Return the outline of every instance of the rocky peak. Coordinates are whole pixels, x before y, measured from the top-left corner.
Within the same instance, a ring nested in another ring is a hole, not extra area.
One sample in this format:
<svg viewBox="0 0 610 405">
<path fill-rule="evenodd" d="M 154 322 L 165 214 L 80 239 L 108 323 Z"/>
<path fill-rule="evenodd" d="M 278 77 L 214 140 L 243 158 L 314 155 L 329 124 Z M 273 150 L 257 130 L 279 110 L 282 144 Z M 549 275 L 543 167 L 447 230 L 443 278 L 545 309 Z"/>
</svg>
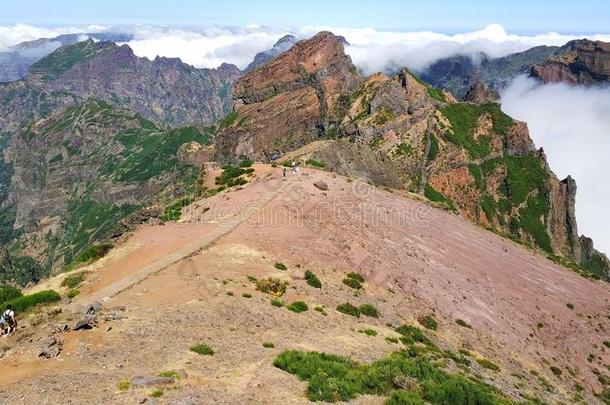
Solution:
<svg viewBox="0 0 610 405">
<path fill-rule="evenodd" d="M 245 72 L 251 71 L 264 64 L 275 57 L 291 48 L 297 41 L 296 37 L 292 35 L 285 35 L 276 42 L 272 48 L 257 54 L 252 62 L 249 64 L 245 70 Z"/>
<path fill-rule="evenodd" d="M 233 117 L 218 138 L 219 152 L 223 158 L 245 155 L 259 159 L 274 150 L 287 151 L 316 139 L 321 135 L 333 131 L 341 115 L 341 96 L 346 97 L 360 85 L 361 80 L 349 56 L 345 54 L 342 39 L 329 32 L 321 32 L 310 39 L 298 42 L 290 49 L 239 79 L 233 88 L 236 101 Z"/>
<path fill-rule="evenodd" d="M 545 82 L 565 82 L 577 84 L 591 84 L 608 81 L 610 77 L 610 43 L 583 39 L 569 42 L 558 50 L 544 62 L 533 66 L 530 72 L 531 76 L 539 79 Z"/>
<path fill-rule="evenodd" d="M 500 97 L 498 93 L 492 90 L 480 79 L 476 79 L 469 89 L 464 97 L 464 101 L 472 103 L 479 104 L 489 102 L 494 102 L 498 101 Z"/>
</svg>

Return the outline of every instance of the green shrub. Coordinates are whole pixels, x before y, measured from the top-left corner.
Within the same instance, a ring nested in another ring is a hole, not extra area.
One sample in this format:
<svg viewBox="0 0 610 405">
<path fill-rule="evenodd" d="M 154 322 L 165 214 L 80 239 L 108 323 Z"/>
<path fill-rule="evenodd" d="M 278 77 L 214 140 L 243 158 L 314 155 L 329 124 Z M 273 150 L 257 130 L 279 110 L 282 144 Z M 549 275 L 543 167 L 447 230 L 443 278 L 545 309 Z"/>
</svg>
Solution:
<svg viewBox="0 0 610 405">
<path fill-rule="evenodd" d="M 75 288 L 83 282 L 85 278 L 85 273 L 83 272 L 79 272 L 81 273 L 71 274 L 65 277 L 62 281 L 61 286 L 64 287 L 71 289 Z"/>
<path fill-rule="evenodd" d="M 418 318 L 418 322 L 423 326 L 428 329 L 436 331 L 438 327 L 438 323 L 432 315 L 427 315 Z"/>
<path fill-rule="evenodd" d="M 252 295 L 249 293 L 244 293 L 243 292 L 242 297 L 247 298 L 252 298 Z"/>
<path fill-rule="evenodd" d="M 191 347 L 190 350 L 198 354 L 203 355 L 213 355 L 214 351 L 208 344 L 204 343 L 200 343 Z"/>
<path fill-rule="evenodd" d="M 271 301 L 271 305 L 275 307 L 283 307 L 284 305 L 284 304 L 281 300 L 277 299 L 272 299 Z"/>
<path fill-rule="evenodd" d="M 368 336 L 377 336 L 377 334 L 378 334 L 376 330 L 368 328 L 367 328 L 359 331 L 359 332 L 367 335 Z"/>
<path fill-rule="evenodd" d="M 324 162 L 312 159 L 310 159 L 305 162 L 308 165 L 320 168 L 324 168 L 325 167 L 325 163 Z"/>
<path fill-rule="evenodd" d="M 425 403 L 418 392 L 414 392 L 401 390 L 392 391 L 387 401 L 385 401 L 385 405 L 424 405 Z"/>
<path fill-rule="evenodd" d="M 357 280 L 353 278 L 347 278 L 343 279 L 343 284 L 344 284 L 351 288 L 356 289 L 362 289 L 362 283 Z"/>
<path fill-rule="evenodd" d="M 308 306 L 305 302 L 301 301 L 296 301 L 287 306 L 287 308 L 291 311 L 297 313 L 308 311 Z"/>
<path fill-rule="evenodd" d="M 397 344 L 398 342 L 399 344 L 399 339 L 396 337 L 386 337 L 385 340 L 391 343 Z"/>
<path fill-rule="evenodd" d="M 414 326 L 405 324 L 395 329 L 396 332 L 402 335 L 401 341 L 406 344 L 422 343 L 429 346 L 433 346 L 432 342 L 425 336 L 421 330 Z"/>
<path fill-rule="evenodd" d="M 0 310 L 3 311 L 9 306 L 7 305 L 12 305 L 13 309 L 16 313 L 26 311 L 26 310 L 39 304 L 47 304 L 57 302 L 61 300 L 60 295 L 56 292 L 52 290 L 46 290 L 34 294 L 22 296 L 6 302 L 0 306 Z"/>
<path fill-rule="evenodd" d="M 227 296 L 234 296 L 234 293 L 230 291 L 229 291 L 225 293 Z"/>
<path fill-rule="evenodd" d="M 275 268 L 282 271 L 286 271 L 287 269 L 286 265 L 282 264 L 284 263 L 277 262 L 274 266 Z"/>
<path fill-rule="evenodd" d="M 222 174 L 215 179 L 215 184 L 219 186 L 231 187 L 236 186 L 243 185 L 247 183 L 246 179 L 242 177 L 243 175 L 253 173 L 255 169 L 249 168 L 238 167 L 232 166 L 224 166 Z"/>
<path fill-rule="evenodd" d="M 306 281 L 309 286 L 316 288 L 321 288 L 322 284 L 320 280 L 314 273 L 310 271 L 306 271 L 304 275 Z"/>
<path fill-rule="evenodd" d="M 248 168 L 252 166 L 254 162 L 251 159 L 247 158 L 243 160 L 242 160 L 239 165 L 240 168 Z"/>
<path fill-rule="evenodd" d="M 265 348 L 273 348 L 275 347 L 273 343 L 271 342 L 265 342 L 261 345 Z"/>
<path fill-rule="evenodd" d="M 77 289 L 70 289 L 67 294 L 67 296 L 69 299 L 73 299 L 74 298 L 80 294 L 80 291 Z"/>
<path fill-rule="evenodd" d="M 377 318 L 379 317 L 379 313 L 378 311 L 373 305 L 369 304 L 364 304 L 359 307 L 360 314 L 370 317 Z"/>
<path fill-rule="evenodd" d="M 562 374 L 562 370 L 559 368 L 555 366 L 551 366 L 550 369 L 553 374 L 558 377 L 560 377 Z"/>
<path fill-rule="evenodd" d="M 461 319 L 456 319 L 456 324 L 458 324 L 460 326 L 467 328 L 472 328 L 472 326 L 465 321 Z"/>
<path fill-rule="evenodd" d="M 182 216 L 182 209 L 191 204 L 195 200 L 194 197 L 184 197 L 175 201 L 171 204 L 166 207 L 163 214 L 159 217 L 162 221 L 166 222 L 171 221 L 175 221 L 179 220 Z"/>
<path fill-rule="evenodd" d="M 351 272 L 347 274 L 346 277 L 349 278 L 356 280 L 361 283 L 364 283 L 365 279 L 361 274 L 353 272 Z"/>
<path fill-rule="evenodd" d="M 285 294 L 287 285 L 288 284 L 286 281 L 276 278 L 269 277 L 269 278 L 256 281 L 256 290 L 278 297 L 280 297 Z"/>
<path fill-rule="evenodd" d="M 0 287 L 0 305 L 7 301 L 10 301 L 23 296 L 20 290 L 14 287 L 10 286 L 2 286 L 4 287 Z"/>
<path fill-rule="evenodd" d="M 567 303 L 566 306 L 570 309 L 574 309 L 574 305 L 570 303 Z"/>
<path fill-rule="evenodd" d="M 360 312 L 359 308 L 349 303 L 345 303 L 337 306 L 336 310 L 342 313 L 356 317 L 360 317 Z"/>
<path fill-rule="evenodd" d="M 478 358 L 476 360 L 478 364 L 485 368 L 496 372 L 500 370 L 500 367 L 494 363 L 487 359 L 483 358 Z"/>
</svg>

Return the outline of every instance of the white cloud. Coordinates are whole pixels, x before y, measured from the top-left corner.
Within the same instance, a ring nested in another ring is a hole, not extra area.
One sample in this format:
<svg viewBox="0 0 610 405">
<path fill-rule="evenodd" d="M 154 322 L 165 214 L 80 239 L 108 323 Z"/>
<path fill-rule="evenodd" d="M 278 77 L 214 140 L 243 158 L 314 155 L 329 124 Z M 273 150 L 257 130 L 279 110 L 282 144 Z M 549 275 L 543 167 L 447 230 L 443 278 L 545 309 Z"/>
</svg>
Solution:
<svg viewBox="0 0 610 405">
<path fill-rule="evenodd" d="M 565 84 L 541 84 L 533 79 L 518 76 L 502 93 L 502 110 L 515 118 L 527 122 L 532 136 L 537 145 L 544 147 L 551 167 L 560 178 L 570 175 L 576 179 L 578 187 L 576 212 L 580 232 L 592 238 L 601 251 L 610 253 L 610 213 L 608 209 L 610 198 L 610 184 L 607 179 L 610 174 L 610 160 L 608 156 L 610 152 L 610 87 L 593 87 L 573 86 Z"/>
<path fill-rule="evenodd" d="M 104 30 L 104 27 L 98 26 L 76 27 L 48 28 L 39 27 L 23 24 L 17 24 L 10 26 L 0 26 L 0 52 L 5 50 L 21 42 L 30 41 L 42 38 L 52 38 L 62 34 L 83 33 L 99 32 Z"/>
</svg>

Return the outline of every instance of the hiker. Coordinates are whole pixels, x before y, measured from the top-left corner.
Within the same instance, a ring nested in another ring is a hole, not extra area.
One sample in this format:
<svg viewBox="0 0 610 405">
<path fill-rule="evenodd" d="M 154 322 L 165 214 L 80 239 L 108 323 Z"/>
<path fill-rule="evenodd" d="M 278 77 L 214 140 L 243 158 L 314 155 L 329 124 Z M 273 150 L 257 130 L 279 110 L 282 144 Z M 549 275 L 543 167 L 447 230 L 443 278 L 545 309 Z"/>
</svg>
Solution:
<svg viewBox="0 0 610 405">
<path fill-rule="evenodd" d="M 17 328 L 17 324 L 16 320 L 14 316 L 15 315 L 13 310 L 12 305 L 9 304 L 0 319 L 0 323 L 2 326 L 2 335 L 6 334 L 9 335 L 13 333 Z"/>
<path fill-rule="evenodd" d="M 300 174 L 300 167 L 298 161 L 295 166 L 295 174 L 298 175 Z"/>
<path fill-rule="evenodd" d="M 286 177 L 287 170 L 286 167 L 283 167 L 283 177 Z"/>
</svg>

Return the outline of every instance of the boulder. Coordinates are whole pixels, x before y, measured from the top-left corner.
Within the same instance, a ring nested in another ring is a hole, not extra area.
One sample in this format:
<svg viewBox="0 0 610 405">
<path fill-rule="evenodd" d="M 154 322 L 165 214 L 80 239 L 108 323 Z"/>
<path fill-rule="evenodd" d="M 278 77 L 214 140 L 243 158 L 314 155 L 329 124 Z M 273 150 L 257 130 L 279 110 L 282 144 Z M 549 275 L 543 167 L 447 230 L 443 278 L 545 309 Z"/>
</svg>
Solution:
<svg viewBox="0 0 610 405">
<path fill-rule="evenodd" d="M 329 188 L 328 184 L 325 182 L 321 180 L 317 180 L 319 181 L 314 182 L 314 186 L 319 189 L 323 191 L 327 191 Z"/>
<path fill-rule="evenodd" d="M 162 385 L 168 385 L 174 383 L 174 379 L 170 377 L 150 376 L 137 376 L 132 379 L 131 384 L 134 387 L 139 388 L 144 387 L 148 387 Z"/>
</svg>

